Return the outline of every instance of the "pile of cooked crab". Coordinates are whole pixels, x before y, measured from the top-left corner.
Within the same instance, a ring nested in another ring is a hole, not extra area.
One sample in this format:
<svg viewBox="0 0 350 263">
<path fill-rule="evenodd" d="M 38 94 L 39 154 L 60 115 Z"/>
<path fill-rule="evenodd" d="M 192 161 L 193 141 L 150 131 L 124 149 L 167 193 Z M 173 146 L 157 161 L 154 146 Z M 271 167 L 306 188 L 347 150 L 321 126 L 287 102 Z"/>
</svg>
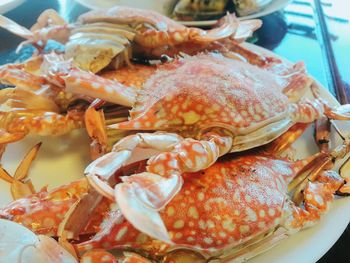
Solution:
<svg viewBox="0 0 350 263">
<path fill-rule="evenodd" d="M 0 107 L 1 154 L 5 151 L 6 145 L 24 139 L 27 135 L 58 136 L 80 129 L 84 129 L 91 139 L 91 163 L 87 166 L 81 179 L 51 190 L 44 188 L 37 192 L 29 177 L 29 169 L 39 150 L 40 143 L 29 150 L 12 176 L 1 166 L 0 178 L 9 183 L 14 201 L 0 209 L 0 258 L 20 262 L 175 262 L 244 261 L 270 248 L 289 235 L 317 223 L 330 206 L 336 195 L 345 196 L 350 194 L 350 180 L 346 174 L 332 170 L 336 160 L 343 159 L 350 150 L 350 138 L 344 136 L 343 143 L 332 147 L 328 144 L 330 120 L 350 120 L 350 105 L 335 106 L 321 97 L 319 87 L 307 74 L 303 63 L 292 64 L 260 52 L 243 42 L 262 24 L 259 20 L 238 21 L 232 13 L 223 17 L 213 29 L 205 30 L 184 26 L 155 12 L 116 6 L 107 10 L 91 11 L 80 16 L 75 23 L 67 24 L 53 9 L 42 13 L 33 28 L 27 29 L 4 17 L 0 17 L 0 26 L 26 39 L 18 48 L 31 44 L 37 49 L 30 59 L 20 63 L 7 64 L 0 67 L 0 82 L 7 87 L 0 90 Z M 298 161 L 291 157 L 290 147 L 314 121 L 319 152 Z M 130 158 L 141 148 L 155 150 L 144 160 L 130 163 Z M 65 52 L 45 51 L 46 42 L 53 40 L 64 44 Z"/>
</svg>

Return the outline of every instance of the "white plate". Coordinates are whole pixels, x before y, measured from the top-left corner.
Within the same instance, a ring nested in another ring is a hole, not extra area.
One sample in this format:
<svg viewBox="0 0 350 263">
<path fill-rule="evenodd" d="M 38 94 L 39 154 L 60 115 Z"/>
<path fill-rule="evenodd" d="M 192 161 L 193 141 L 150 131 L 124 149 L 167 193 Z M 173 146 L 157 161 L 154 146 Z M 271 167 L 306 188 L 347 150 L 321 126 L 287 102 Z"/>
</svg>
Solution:
<svg viewBox="0 0 350 263">
<path fill-rule="evenodd" d="M 6 13 L 7 12 L 15 8 L 19 5 L 23 3 L 25 1 L 23 0 L 1 0 L 0 3 L 0 14 Z"/>
<path fill-rule="evenodd" d="M 41 138 L 33 136 L 22 141 L 9 145 L 3 157 L 2 163 L 7 170 L 13 173 L 26 152 L 35 144 L 42 140 L 43 143 L 42 147 L 31 171 L 31 177 L 36 188 L 39 189 L 47 184 L 50 188 L 71 182 L 83 176 L 83 171 L 88 162 L 89 142 L 84 131 L 77 131 L 67 136 L 56 138 Z M 346 227 L 350 220 L 350 198 L 343 198 L 334 202 L 331 209 L 316 226 L 298 233 L 290 237 L 270 250 L 263 254 L 250 260 L 249 263 L 293 263 L 297 262 L 308 263 L 314 263 L 327 252 L 330 247 L 335 243 Z M 296 144 L 296 148 L 298 153 L 298 157 L 305 157 L 316 151 L 316 147 L 313 143 L 312 134 L 312 129 L 309 129 Z M 10 202 L 11 198 L 8 184 L 0 180 L 0 207 Z M 321 95 L 332 104 L 337 104 L 335 98 L 325 89 L 320 87 L 322 91 Z M 350 133 L 350 123 L 342 122 L 341 129 L 344 135 Z M 250 44 L 249 47 L 257 51 L 261 51 L 270 54 L 271 52 Z"/>
<path fill-rule="evenodd" d="M 162 2 L 162 0 L 154 1 L 120 0 L 75 0 L 80 4 L 88 8 L 93 9 L 109 8 L 115 5 L 126 5 L 140 8 L 151 9 L 155 10 L 163 14 L 167 15 L 169 14 L 165 8 L 161 5 L 157 4 L 152 4 L 152 2 Z M 250 15 L 238 18 L 243 20 L 261 17 L 269 14 L 279 10 L 285 7 L 291 0 L 274 0 L 264 8 L 258 12 Z M 208 20 L 204 21 L 178 21 L 185 25 L 192 26 L 210 26 L 215 24 L 217 20 Z M 171 0 L 163 0 L 163 2 L 171 2 Z"/>
</svg>

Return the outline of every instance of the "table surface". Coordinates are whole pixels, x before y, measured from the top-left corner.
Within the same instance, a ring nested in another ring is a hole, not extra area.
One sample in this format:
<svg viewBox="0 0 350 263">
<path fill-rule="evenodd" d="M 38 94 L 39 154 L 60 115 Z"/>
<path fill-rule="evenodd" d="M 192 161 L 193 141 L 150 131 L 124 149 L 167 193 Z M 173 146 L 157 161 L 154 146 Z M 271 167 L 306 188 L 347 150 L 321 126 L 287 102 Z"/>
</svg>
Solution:
<svg viewBox="0 0 350 263">
<path fill-rule="evenodd" d="M 309 73 L 319 81 L 342 103 L 349 103 L 350 99 L 350 18 L 347 0 L 294 0 L 285 9 L 261 18 L 264 22 L 262 27 L 257 33 L 257 44 L 270 50 L 294 62 L 301 60 L 305 62 Z M 41 12 L 48 8 L 56 9 L 68 21 L 73 21 L 80 14 L 88 10 L 71 0 L 29 0 L 5 15 L 26 27 L 30 27 Z M 341 262 L 350 262 L 350 228 L 349 226 L 342 236 L 326 255 L 318 263 Z M 22 40 L 0 28 L 0 64 L 12 62 L 18 58 L 14 51 L 14 47 Z"/>
</svg>

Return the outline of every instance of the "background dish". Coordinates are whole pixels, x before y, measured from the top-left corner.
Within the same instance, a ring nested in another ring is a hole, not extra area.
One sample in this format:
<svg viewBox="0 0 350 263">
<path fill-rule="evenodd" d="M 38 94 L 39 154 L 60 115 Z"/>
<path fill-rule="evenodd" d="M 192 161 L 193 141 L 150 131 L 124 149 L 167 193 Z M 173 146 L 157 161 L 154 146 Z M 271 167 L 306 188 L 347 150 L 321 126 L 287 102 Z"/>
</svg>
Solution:
<svg viewBox="0 0 350 263">
<path fill-rule="evenodd" d="M 115 5 L 126 5 L 141 8 L 153 9 L 163 14 L 167 15 L 166 10 L 160 5 L 156 3 L 159 2 L 174 2 L 170 0 L 161 1 L 152 1 L 120 0 L 74 0 L 82 5 L 88 8 L 93 9 L 107 8 L 111 7 Z M 260 11 L 254 14 L 247 16 L 238 18 L 244 20 L 249 19 L 261 17 L 274 12 L 281 9 L 287 5 L 291 0 L 274 0 L 264 8 Z M 178 21 L 183 24 L 193 26 L 209 26 L 215 24 L 217 20 L 207 20 L 205 21 Z M 152 2 L 155 2 L 153 5 Z"/>
<path fill-rule="evenodd" d="M 46 185 L 51 189 L 56 186 L 68 183 L 83 176 L 83 171 L 89 160 L 88 140 L 84 132 L 77 131 L 70 135 L 57 138 L 51 138 L 29 137 L 22 141 L 9 145 L 7 150 L 4 155 L 2 162 L 5 168 L 13 174 L 19 162 L 27 151 L 37 142 L 43 141 L 43 145 L 31 171 L 31 177 L 37 190 Z M 293 235 L 265 253 L 247 262 L 249 263 L 293 263 L 297 262 L 310 263 L 314 263 L 334 244 L 346 227 L 350 219 L 350 198 L 343 198 L 334 203 L 329 211 L 318 224 L 311 228 Z M 298 153 L 297 158 L 307 156 L 317 150 L 312 139 L 312 129 L 309 129 L 295 145 Z M 0 206 L 7 204 L 11 199 L 8 183 L 0 181 Z M 333 104 L 337 104 L 335 98 L 324 88 L 320 85 L 321 91 L 321 96 Z M 350 122 L 339 123 L 344 135 L 350 134 Z M 273 55 L 271 52 L 250 44 L 246 44 L 249 48 L 255 51 L 261 52 Z M 140 157 L 147 152 L 139 153 Z"/>
<path fill-rule="evenodd" d="M 19 5 L 23 3 L 25 1 L 23 0 L 1 0 L 0 3 L 0 14 L 2 14 L 11 10 L 15 8 Z"/>
</svg>

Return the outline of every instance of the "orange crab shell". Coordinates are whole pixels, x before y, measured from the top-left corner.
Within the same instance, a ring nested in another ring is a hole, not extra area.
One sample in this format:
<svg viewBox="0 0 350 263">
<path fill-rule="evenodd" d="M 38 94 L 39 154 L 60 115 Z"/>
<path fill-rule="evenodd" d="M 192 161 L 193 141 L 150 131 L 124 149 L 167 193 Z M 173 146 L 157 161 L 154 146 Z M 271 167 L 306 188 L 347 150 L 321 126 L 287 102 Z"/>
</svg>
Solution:
<svg viewBox="0 0 350 263">
<path fill-rule="evenodd" d="M 63 220 L 65 215 L 72 205 L 88 191 L 88 184 L 86 179 L 81 179 L 68 185 L 59 187 L 49 192 L 44 188 L 37 193 L 27 197 L 19 199 L 0 209 L 0 218 L 7 219 L 21 224 L 37 234 L 42 234 L 52 236 L 57 236 L 58 227 Z M 94 233 L 97 231 L 103 216 L 103 211 L 109 209 L 105 199 L 96 210 L 94 215 L 90 220 L 85 232 L 88 233 Z"/>
<path fill-rule="evenodd" d="M 157 71 L 145 83 L 138 96 L 133 108 L 130 121 L 116 125 L 115 128 L 120 129 L 155 130 L 161 129 L 166 130 L 191 130 L 193 134 L 208 127 L 222 127 L 239 134 L 241 128 L 258 128 L 266 124 L 267 120 L 279 116 L 287 111 L 288 97 L 281 91 L 288 85 L 287 81 L 272 73 L 252 65 L 235 60 L 229 59 L 217 54 L 201 54 L 196 56 L 181 58 L 159 67 Z M 196 75 L 195 80 L 192 75 Z"/>
<path fill-rule="evenodd" d="M 170 237 L 175 247 L 185 247 L 209 253 L 220 253 L 221 250 L 238 245 L 278 225 L 281 219 L 286 198 L 287 182 L 293 177 L 299 168 L 300 163 L 291 163 L 287 161 L 271 159 L 267 157 L 250 155 L 230 160 L 217 162 L 206 170 L 194 173 L 184 173 L 184 186 L 179 193 L 160 213 L 162 219 L 168 231 Z M 153 239 L 135 229 L 117 210 L 107 216 L 100 232 L 91 240 L 78 245 L 78 250 L 83 250 L 102 247 L 107 249 L 131 247 L 135 249 L 143 249 L 155 255 L 163 253 L 174 247 Z"/>
</svg>

